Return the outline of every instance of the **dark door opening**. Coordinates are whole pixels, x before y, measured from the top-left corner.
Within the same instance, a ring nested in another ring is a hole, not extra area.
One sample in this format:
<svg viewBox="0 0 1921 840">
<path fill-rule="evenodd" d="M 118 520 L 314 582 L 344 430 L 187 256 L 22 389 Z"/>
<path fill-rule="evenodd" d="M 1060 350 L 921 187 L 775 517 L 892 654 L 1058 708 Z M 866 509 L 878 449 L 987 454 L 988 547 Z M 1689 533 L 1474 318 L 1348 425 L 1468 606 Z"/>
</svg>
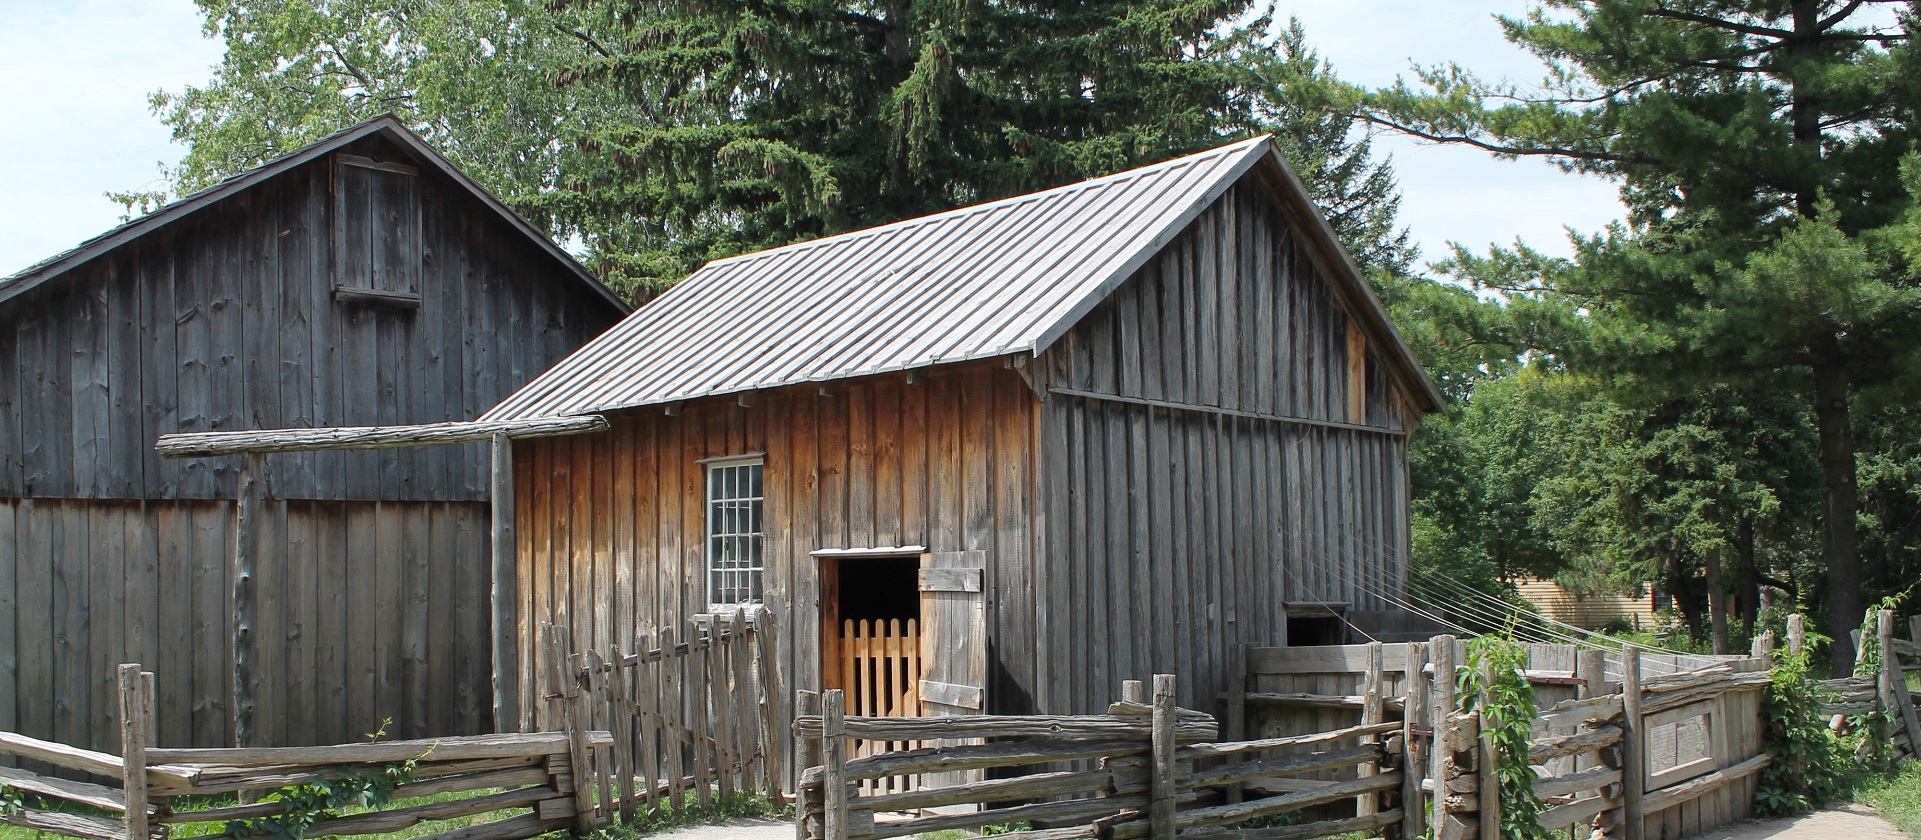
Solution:
<svg viewBox="0 0 1921 840">
<path fill-rule="evenodd" d="M 841 688 L 846 694 L 847 714 L 869 716 L 910 716 L 918 714 L 919 646 L 920 599 L 918 555 L 865 557 L 821 557 L 821 592 L 822 688 Z"/>
<path fill-rule="evenodd" d="M 1290 617 L 1287 621 L 1287 643 L 1289 647 L 1340 645 L 1345 643 L 1345 629 L 1339 617 L 1331 615 L 1313 615 L 1315 616 Z"/>
</svg>

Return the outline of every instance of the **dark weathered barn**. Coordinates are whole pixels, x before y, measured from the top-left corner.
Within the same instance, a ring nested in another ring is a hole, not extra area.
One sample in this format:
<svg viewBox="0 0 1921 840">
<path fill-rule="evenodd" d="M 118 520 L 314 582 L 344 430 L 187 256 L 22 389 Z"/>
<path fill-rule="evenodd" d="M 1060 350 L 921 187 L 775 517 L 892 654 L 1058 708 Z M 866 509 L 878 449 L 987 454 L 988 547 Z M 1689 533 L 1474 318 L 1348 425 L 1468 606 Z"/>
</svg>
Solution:
<svg viewBox="0 0 1921 840">
<path fill-rule="evenodd" d="M 152 449 L 161 434 L 229 429 L 388 424 L 471 419 L 614 323 L 628 309 L 576 262 L 392 119 L 382 117 L 177 202 L 0 282 L 0 729 L 115 751 L 115 663 L 137 661 L 156 672 L 161 745 L 224 745 L 229 737 L 231 552 L 237 458 L 162 461 Z M 257 742 L 294 744 L 356 741 L 391 717 L 393 735 L 490 731 L 488 449 L 482 445 L 390 452 L 277 455 L 267 459 L 259 571 Z"/>
<path fill-rule="evenodd" d="M 1408 435 L 1441 399 L 1270 142 L 1261 139 L 1054 190 L 712 263 L 489 413 L 488 420 L 604 413 L 611 431 L 515 445 L 522 669 L 543 621 L 569 624 L 574 639 L 631 648 L 637 628 L 669 626 L 740 600 L 763 600 L 787 625 L 781 643 L 790 686 L 849 688 L 870 714 L 971 711 L 1085 713 L 1105 708 L 1123 679 L 1177 672 L 1187 705 L 1212 709 L 1230 645 L 1333 641 L 1351 613 L 1390 610 L 1408 543 Z"/>
</svg>

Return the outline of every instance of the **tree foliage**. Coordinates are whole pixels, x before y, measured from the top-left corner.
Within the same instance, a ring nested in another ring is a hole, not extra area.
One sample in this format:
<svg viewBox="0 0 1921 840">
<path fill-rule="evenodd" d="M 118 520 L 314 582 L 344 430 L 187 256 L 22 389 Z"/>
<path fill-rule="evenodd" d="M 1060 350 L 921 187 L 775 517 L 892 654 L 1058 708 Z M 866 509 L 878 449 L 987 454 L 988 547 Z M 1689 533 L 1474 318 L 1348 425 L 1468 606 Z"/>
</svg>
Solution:
<svg viewBox="0 0 1921 840">
<path fill-rule="evenodd" d="M 1505 157 L 1543 157 L 1567 169 L 1614 179 L 1630 212 L 1626 222 L 1576 242 L 1576 257 L 1561 265 L 1519 247 L 1458 261 L 1462 271 L 1514 298 L 1559 303 L 1582 316 L 1581 331 L 1537 334 L 1541 351 L 1642 405 L 1682 402 L 1726 388 L 1795 394 L 1812 409 L 1823 475 L 1826 585 L 1812 602 L 1829 605 L 1831 632 L 1842 637 L 1860 609 L 1854 410 L 1878 402 L 1911 400 L 1921 389 L 1921 293 L 1911 269 L 1912 192 L 1895 173 L 1907 170 L 1921 94 L 1909 32 L 1914 18 L 1849 0 L 1544 0 L 1523 17 L 1500 19 L 1509 39 L 1544 60 L 1549 74 L 1538 86 L 1485 81 L 1457 64 L 1423 69 L 1415 80 L 1376 92 L 1324 86 L 1328 101 L 1375 123 L 1434 141 L 1468 144 Z M 1724 483 L 1698 489 L 1718 495 L 1720 506 L 1765 514 L 1756 495 Z M 1686 423 L 1648 441 L 1671 444 L 1698 424 Z"/>
</svg>

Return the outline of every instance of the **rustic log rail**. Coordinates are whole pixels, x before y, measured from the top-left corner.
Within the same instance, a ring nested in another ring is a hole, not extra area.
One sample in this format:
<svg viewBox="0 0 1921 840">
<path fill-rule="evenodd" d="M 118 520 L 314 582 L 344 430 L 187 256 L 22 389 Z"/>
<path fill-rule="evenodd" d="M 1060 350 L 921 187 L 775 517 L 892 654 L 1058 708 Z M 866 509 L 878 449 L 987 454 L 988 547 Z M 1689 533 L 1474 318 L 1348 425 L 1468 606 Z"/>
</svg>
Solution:
<svg viewBox="0 0 1921 840">
<path fill-rule="evenodd" d="M 115 756 L 0 731 L 0 753 L 29 761 L 25 768 L 0 770 L 0 783 L 28 795 L 29 806 L 0 816 L 0 822 L 88 840 L 164 839 L 179 825 L 217 823 L 229 828 L 251 824 L 254 837 L 271 836 L 276 819 L 290 815 L 284 800 L 250 802 L 248 794 L 270 794 L 292 786 L 367 777 L 412 762 L 388 800 L 362 813 L 324 815 L 303 830 L 306 838 L 396 832 L 426 822 L 495 815 L 493 819 L 427 834 L 422 840 L 521 840 L 579 823 L 577 790 L 593 781 L 578 772 L 569 747 L 576 743 L 604 752 L 614 741 L 605 731 L 506 734 L 319 746 L 186 749 L 153 747 L 153 675 L 130 663 L 117 668 L 122 755 Z M 209 794 L 241 794 L 241 805 L 207 808 L 190 807 Z M 112 784 L 57 777 L 57 770 L 78 771 Z M 422 803 L 422 798 L 471 792 L 474 796 Z M 605 824 L 607 813 L 589 810 L 592 825 Z"/>
</svg>

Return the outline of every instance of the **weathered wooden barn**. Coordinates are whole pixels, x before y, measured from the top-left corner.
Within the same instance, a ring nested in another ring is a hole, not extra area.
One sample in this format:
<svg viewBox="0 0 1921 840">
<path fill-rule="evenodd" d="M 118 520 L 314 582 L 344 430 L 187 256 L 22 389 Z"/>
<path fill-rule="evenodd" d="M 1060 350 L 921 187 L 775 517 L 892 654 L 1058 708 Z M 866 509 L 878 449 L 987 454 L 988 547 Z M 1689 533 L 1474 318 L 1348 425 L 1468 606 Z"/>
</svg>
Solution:
<svg viewBox="0 0 1921 840">
<path fill-rule="evenodd" d="M 0 729 L 117 751 L 115 663 L 138 661 L 156 673 L 160 745 L 224 745 L 229 738 L 230 603 L 236 458 L 166 461 L 152 451 L 161 434 L 232 429 L 415 423 L 473 418 L 619 320 L 629 309 L 569 256 L 390 117 L 354 127 L 115 229 L 0 282 Z M 258 586 L 256 741 L 273 745 L 357 741 L 391 717 L 391 735 L 491 732 L 488 590 L 489 455 L 483 444 L 392 452 L 277 455 L 265 460 Z"/>
<path fill-rule="evenodd" d="M 535 642 L 544 621 L 567 624 L 575 641 L 632 649 L 636 629 L 666 626 L 685 634 L 689 617 L 743 601 L 764 601 L 782 621 L 788 685 L 849 688 L 864 713 L 1086 713 L 1105 708 L 1124 679 L 1179 673 L 1186 705 L 1213 709 L 1231 646 L 1337 642 L 1353 613 L 1391 611 L 1408 545 L 1408 437 L 1441 400 L 1350 260 L 1268 139 L 1254 139 L 1185 158 L 1017 198 L 713 262 L 487 414 L 497 420 L 603 413 L 609 432 L 515 443 L 514 452 L 523 708 L 533 710 Z"/>
</svg>

